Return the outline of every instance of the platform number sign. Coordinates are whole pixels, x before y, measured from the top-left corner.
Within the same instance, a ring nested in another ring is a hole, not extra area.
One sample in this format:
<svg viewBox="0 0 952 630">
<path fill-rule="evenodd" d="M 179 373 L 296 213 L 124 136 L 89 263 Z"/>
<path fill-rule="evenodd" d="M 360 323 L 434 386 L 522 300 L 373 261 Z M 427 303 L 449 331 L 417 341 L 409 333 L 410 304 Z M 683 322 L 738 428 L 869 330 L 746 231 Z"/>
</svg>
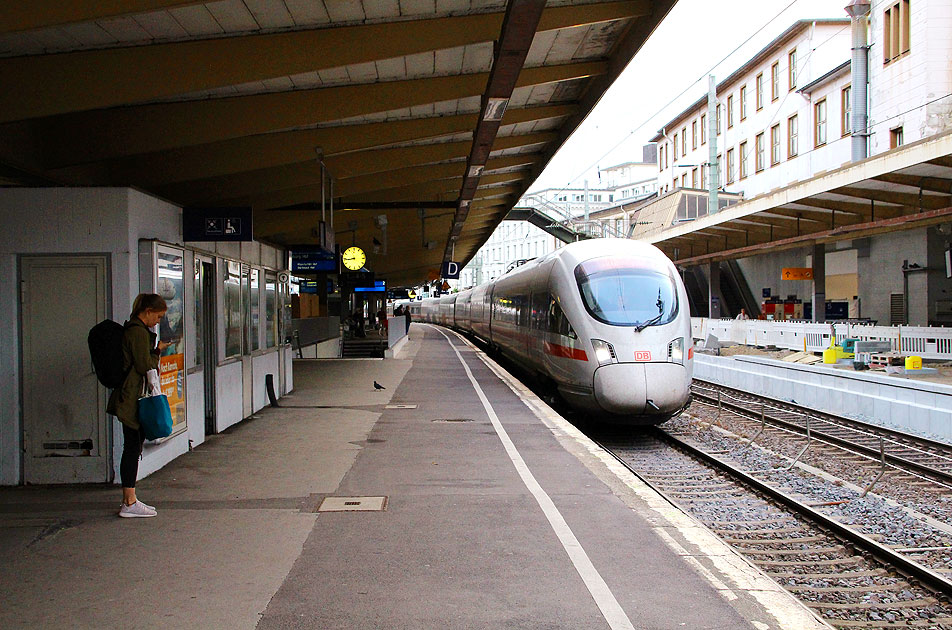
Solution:
<svg viewBox="0 0 952 630">
<path fill-rule="evenodd" d="M 441 275 L 445 279 L 459 279 L 460 273 L 460 265 L 458 262 L 450 261 L 445 261 L 442 265 Z"/>
</svg>

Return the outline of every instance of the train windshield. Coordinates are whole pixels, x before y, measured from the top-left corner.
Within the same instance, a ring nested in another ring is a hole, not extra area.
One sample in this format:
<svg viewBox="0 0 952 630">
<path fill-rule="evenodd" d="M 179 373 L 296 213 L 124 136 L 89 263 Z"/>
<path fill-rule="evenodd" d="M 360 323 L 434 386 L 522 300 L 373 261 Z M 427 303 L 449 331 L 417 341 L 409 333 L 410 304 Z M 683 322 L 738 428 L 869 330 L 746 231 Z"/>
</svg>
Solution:
<svg viewBox="0 0 952 630">
<path fill-rule="evenodd" d="M 604 257 L 583 262 L 576 267 L 575 274 L 586 309 L 596 319 L 607 324 L 619 326 L 633 326 L 640 330 L 652 325 L 666 324 L 674 319 L 678 311 L 677 287 L 674 279 L 668 270 L 645 258 Z"/>
</svg>

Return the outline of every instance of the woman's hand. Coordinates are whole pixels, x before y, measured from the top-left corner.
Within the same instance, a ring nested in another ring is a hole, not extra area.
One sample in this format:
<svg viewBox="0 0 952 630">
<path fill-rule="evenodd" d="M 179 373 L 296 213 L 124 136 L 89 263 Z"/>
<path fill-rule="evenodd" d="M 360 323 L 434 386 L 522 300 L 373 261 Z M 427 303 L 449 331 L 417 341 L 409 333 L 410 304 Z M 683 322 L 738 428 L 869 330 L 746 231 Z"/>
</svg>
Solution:
<svg viewBox="0 0 952 630">
<path fill-rule="evenodd" d="M 169 342 L 163 341 L 159 341 L 157 345 L 157 351 L 162 352 L 170 346 L 172 344 Z"/>
</svg>

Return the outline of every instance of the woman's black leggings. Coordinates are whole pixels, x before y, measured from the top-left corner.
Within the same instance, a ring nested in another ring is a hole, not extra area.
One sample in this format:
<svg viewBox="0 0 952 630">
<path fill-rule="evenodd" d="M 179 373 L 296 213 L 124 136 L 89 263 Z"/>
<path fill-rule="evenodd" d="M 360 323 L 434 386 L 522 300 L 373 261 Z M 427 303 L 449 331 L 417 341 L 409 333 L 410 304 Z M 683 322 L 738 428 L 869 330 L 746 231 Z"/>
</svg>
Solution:
<svg viewBox="0 0 952 630">
<path fill-rule="evenodd" d="M 120 462 L 120 477 L 123 488 L 135 488 L 136 483 L 139 458 L 142 452 L 142 448 L 144 441 L 144 436 L 140 430 L 133 429 L 123 424 L 123 435 L 124 441 L 123 450 Z"/>
</svg>

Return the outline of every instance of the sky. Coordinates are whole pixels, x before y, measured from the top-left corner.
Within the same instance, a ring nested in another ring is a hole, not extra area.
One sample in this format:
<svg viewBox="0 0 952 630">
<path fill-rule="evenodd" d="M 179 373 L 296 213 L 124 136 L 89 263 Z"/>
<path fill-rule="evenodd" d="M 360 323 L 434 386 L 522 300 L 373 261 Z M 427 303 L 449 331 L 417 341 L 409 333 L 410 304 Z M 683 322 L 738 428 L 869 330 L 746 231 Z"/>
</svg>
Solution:
<svg viewBox="0 0 952 630">
<path fill-rule="evenodd" d="M 664 124 L 708 92 L 708 75 L 713 73 L 719 82 L 762 49 L 797 20 L 808 18 L 848 18 L 844 8 L 849 0 L 679 0 L 624 71 L 531 187 L 530 192 L 551 188 L 582 187 L 586 178 L 592 187 L 598 186 L 598 169 L 642 158 L 642 148 Z"/>
</svg>

